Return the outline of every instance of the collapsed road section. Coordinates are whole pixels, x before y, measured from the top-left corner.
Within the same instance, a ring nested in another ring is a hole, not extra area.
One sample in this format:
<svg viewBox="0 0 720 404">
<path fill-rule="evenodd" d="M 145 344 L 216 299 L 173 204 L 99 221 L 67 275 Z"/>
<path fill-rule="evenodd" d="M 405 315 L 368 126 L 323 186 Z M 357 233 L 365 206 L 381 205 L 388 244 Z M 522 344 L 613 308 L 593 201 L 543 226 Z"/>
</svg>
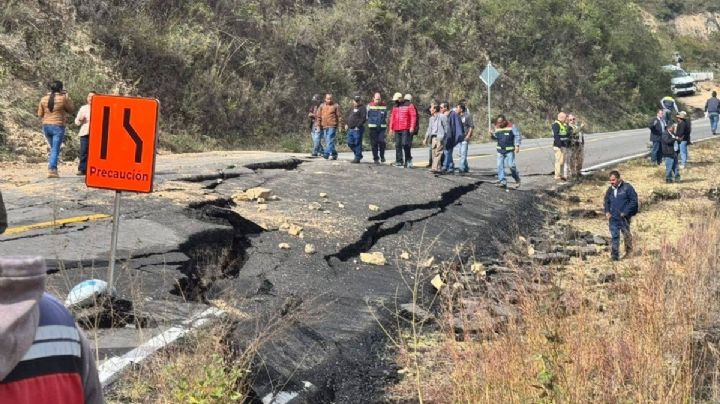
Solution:
<svg viewBox="0 0 720 404">
<path fill-rule="evenodd" d="M 295 402 L 322 403 L 352 403 L 382 400 L 383 388 L 397 378 L 391 361 L 387 360 L 388 337 L 382 329 L 389 330 L 395 323 L 399 305 L 412 301 L 412 294 L 403 281 L 404 271 L 419 260 L 432 256 L 439 262 L 456 258 L 458 246 L 479 256 L 495 256 L 501 245 L 540 226 L 544 219 L 533 192 L 506 192 L 472 177 L 429 178 L 418 170 L 405 170 L 393 192 L 389 194 L 386 182 L 397 173 L 393 168 L 343 165 L 341 171 L 328 162 L 306 163 L 294 170 L 280 174 L 258 171 L 265 192 L 271 192 L 275 198 L 261 201 L 238 199 L 231 210 L 266 230 L 252 236 L 252 242 L 246 248 L 242 268 L 235 276 L 211 279 L 213 299 L 220 300 L 251 317 L 238 320 L 233 337 L 233 346 L 256 350 L 251 386 L 257 399 L 285 396 L 294 397 Z M 389 258 L 386 265 L 369 265 L 358 259 L 362 252 L 378 252 Z M 228 198 L 244 186 L 234 186 L 235 179 L 229 179 L 214 189 L 219 198 Z M 399 259 L 402 252 L 409 252 L 410 260 Z M 316 249 L 310 253 L 303 247 L 309 244 Z"/>
</svg>

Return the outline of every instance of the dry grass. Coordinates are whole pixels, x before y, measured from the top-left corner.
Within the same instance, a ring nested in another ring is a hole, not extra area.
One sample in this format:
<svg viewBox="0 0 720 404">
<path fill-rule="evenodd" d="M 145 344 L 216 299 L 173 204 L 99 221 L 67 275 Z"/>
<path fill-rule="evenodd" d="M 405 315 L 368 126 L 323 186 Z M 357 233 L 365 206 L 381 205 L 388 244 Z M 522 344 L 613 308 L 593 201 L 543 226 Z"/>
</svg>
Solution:
<svg viewBox="0 0 720 404">
<path fill-rule="evenodd" d="M 641 199 L 641 213 L 633 223 L 637 254 L 613 266 L 607 256 L 589 257 L 586 262 L 574 258 L 567 267 L 554 272 L 553 287 L 544 292 L 520 291 L 517 306 L 520 316 L 508 323 L 505 330 L 489 339 L 458 341 L 451 327 L 421 338 L 422 396 L 424 402 L 490 403 L 509 402 L 607 403 L 628 402 L 720 402 L 719 362 L 720 358 L 720 280 L 716 277 L 720 266 L 720 219 L 717 203 L 706 198 L 706 190 L 718 187 L 720 164 L 715 161 L 720 145 L 713 142 L 691 150 L 692 168 L 683 172 L 683 183 L 667 186 L 659 169 L 640 162 L 631 162 L 620 167 L 623 177 L 635 186 Z M 569 196 L 579 196 L 580 203 L 563 202 L 562 213 L 572 209 L 602 209 L 602 197 L 607 186 L 603 175 L 592 181 L 581 182 L 569 191 Z M 608 234 L 606 221 L 600 219 L 562 220 L 576 229 Z M 397 399 L 410 398 L 418 382 L 407 375 L 404 381 L 390 390 L 389 396 Z M 409 367 L 414 359 L 411 350 L 400 351 L 399 362 Z M 617 274 L 617 281 L 600 283 L 597 276 L 605 272 Z M 662 200 L 652 197 L 653 193 L 665 195 L 678 192 L 680 199 Z"/>
<path fill-rule="evenodd" d="M 184 340 L 180 345 L 170 347 L 159 353 L 117 382 L 107 399 L 110 403 L 241 403 L 246 399 L 248 390 L 246 383 L 250 370 L 251 357 L 247 355 L 239 355 L 230 351 L 226 340 L 230 331 L 229 324 L 218 324 L 203 330 Z"/>
</svg>

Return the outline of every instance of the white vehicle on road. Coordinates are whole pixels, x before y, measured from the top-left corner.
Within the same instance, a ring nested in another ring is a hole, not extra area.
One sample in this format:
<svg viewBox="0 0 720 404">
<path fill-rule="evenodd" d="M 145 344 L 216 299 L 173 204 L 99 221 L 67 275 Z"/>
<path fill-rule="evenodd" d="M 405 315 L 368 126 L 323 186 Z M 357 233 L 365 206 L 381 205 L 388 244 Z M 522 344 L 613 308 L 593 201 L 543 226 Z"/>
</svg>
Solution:
<svg viewBox="0 0 720 404">
<path fill-rule="evenodd" d="M 671 85 L 670 87 L 673 95 L 693 95 L 697 90 L 694 79 L 680 67 L 672 65 L 667 65 L 662 67 L 663 69 L 671 74 Z"/>
</svg>

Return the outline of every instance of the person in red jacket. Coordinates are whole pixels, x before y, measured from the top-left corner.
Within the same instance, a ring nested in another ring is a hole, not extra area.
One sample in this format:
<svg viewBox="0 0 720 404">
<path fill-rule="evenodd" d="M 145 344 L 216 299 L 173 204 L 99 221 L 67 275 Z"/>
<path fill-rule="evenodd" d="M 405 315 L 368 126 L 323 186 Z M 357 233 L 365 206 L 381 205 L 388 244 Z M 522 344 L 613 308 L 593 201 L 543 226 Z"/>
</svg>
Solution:
<svg viewBox="0 0 720 404">
<path fill-rule="evenodd" d="M 394 166 L 412 168 L 412 158 L 411 154 L 412 134 L 416 127 L 417 123 L 417 112 L 415 107 L 408 101 L 403 99 L 403 95 L 398 92 L 393 95 L 393 100 L 395 103 L 390 115 L 390 130 L 395 133 L 396 161 Z"/>
<path fill-rule="evenodd" d="M 2 257 L 0 263 L 0 348 L 0 403 L 27 404 L 52 403 L 57 404 L 103 404 L 104 399 L 91 345 L 82 331 L 78 328 L 72 315 L 56 298 L 45 292 L 46 265 L 42 257 Z"/>
</svg>

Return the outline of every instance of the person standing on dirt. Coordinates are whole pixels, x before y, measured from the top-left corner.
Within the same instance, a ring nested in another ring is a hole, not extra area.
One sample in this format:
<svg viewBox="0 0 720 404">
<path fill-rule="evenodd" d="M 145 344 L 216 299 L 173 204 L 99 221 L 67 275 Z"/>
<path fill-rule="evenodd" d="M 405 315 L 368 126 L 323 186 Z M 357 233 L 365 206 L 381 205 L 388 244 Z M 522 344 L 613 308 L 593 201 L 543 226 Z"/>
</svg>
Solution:
<svg viewBox="0 0 720 404">
<path fill-rule="evenodd" d="M 79 162 L 77 175 L 86 175 L 88 153 L 89 137 L 90 107 L 91 101 L 96 92 L 92 91 L 87 94 L 87 104 L 81 106 L 75 119 L 75 124 L 80 126 L 78 136 L 80 141 Z"/>
<path fill-rule="evenodd" d="M 342 116 L 338 105 L 334 103 L 332 94 L 326 94 L 324 103 L 320 105 L 316 113 L 317 115 L 317 127 L 322 133 L 325 140 L 325 149 L 323 155 L 325 159 L 337 160 L 337 152 L 335 146 L 336 138 L 338 129 L 342 127 Z"/>
<path fill-rule="evenodd" d="M 0 357 L 0 402 L 19 404 L 52 403 L 76 403 L 99 404 L 104 402 L 102 389 L 95 363 L 93 351 L 82 331 L 78 328 L 72 315 L 56 298 L 45 292 L 46 265 L 43 258 L 39 257 L 13 258 L 0 258 L 0 310 L 4 313 L 0 317 L 0 344 L 3 348 Z"/>
<path fill-rule="evenodd" d="M 441 173 L 440 167 L 444 146 L 444 142 L 449 132 L 447 117 L 440 112 L 440 105 L 432 105 L 430 108 L 432 116 L 430 118 L 427 129 L 425 138 L 423 141 L 423 145 L 431 144 L 432 158 L 430 166 L 431 167 L 430 171 L 437 174 Z"/>
<path fill-rule="evenodd" d="M 691 123 L 686 112 L 682 110 L 677 116 L 678 121 L 676 131 L 676 135 L 678 139 L 679 157 L 680 169 L 685 169 L 688 158 L 688 147 L 691 143 L 690 141 L 691 129 Z"/>
<path fill-rule="evenodd" d="M 360 96 L 356 95 L 353 99 L 353 108 L 348 114 L 345 127 L 347 134 L 347 141 L 348 147 L 354 152 L 354 158 L 350 163 L 360 163 L 363 157 L 362 152 L 362 140 L 366 122 L 367 120 L 367 112 L 366 108 L 363 104 Z"/>
<path fill-rule="evenodd" d="M 390 118 L 390 129 L 395 135 L 396 160 L 394 167 L 412 167 L 411 145 L 412 137 L 411 132 L 416 127 L 417 119 L 417 115 L 415 107 L 408 101 L 404 100 L 402 94 L 398 92 L 393 95 L 393 100 L 395 104 L 391 111 Z"/>
<path fill-rule="evenodd" d="M 620 234 L 622 233 L 625 245 L 626 256 L 630 255 L 633 247 L 630 226 L 632 217 L 636 215 L 638 211 L 638 197 L 636 192 L 632 186 L 622 180 L 620 174 L 617 170 L 612 170 L 609 175 L 609 180 L 610 186 L 606 192 L 604 199 L 604 210 L 607 221 L 608 220 L 611 237 L 611 260 L 616 261 L 620 259 L 619 254 Z"/>
<path fill-rule="evenodd" d="M 323 154 L 322 135 L 321 131 L 317 125 L 317 111 L 322 101 L 320 94 L 314 94 L 311 100 L 311 104 L 308 111 L 308 118 L 310 122 L 311 137 L 313 146 L 312 145 L 311 157 L 317 157 Z"/>
<path fill-rule="evenodd" d="M 519 130 L 510 122 L 506 119 L 505 115 L 499 115 L 496 121 L 494 130 L 490 129 L 490 137 L 497 140 L 496 148 L 497 150 L 497 171 L 498 185 L 502 187 L 507 191 L 507 183 L 505 175 L 505 166 L 507 165 L 516 184 L 516 189 L 520 187 L 521 180 L 516 165 L 516 155 L 520 152 L 521 136 Z"/>
<path fill-rule="evenodd" d="M 471 140 L 474 129 L 474 122 L 471 114 L 467 109 L 466 103 L 463 99 L 456 106 L 455 110 L 459 115 L 462 123 L 464 136 L 462 141 L 460 142 L 459 153 L 459 166 L 458 168 L 460 173 L 469 173 L 469 166 L 467 160 L 468 149 L 469 141 Z"/>
<path fill-rule="evenodd" d="M 440 106 L 441 108 L 441 112 L 447 116 L 448 120 L 449 133 L 445 141 L 445 148 L 443 156 L 443 173 L 454 173 L 455 169 L 453 158 L 454 147 L 464 140 L 464 131 L 462 121 L 458 113 L 454 109 L 450 109 L 448 102 L 442 102 Z"/>
<path fill-rule="evenodd" d="M 386 136 L 387 122 L 387 107 L 382 100 L 381 94 L 378 92 L 374 94 L 373 101 L 368 105 L 367 112 L 367 118 L 369 133 L 371 147 L 373 158 L 375 164 L 385 163 Z"/>
<path fill-rule="evenodd" d="M 667 126 L 672 120 L 672 113 L 673 109 L 676 114 L 680 112 L 679 111 L 677 104 L 673 97 L 667 96 L 661 99 L 660 103 L 663 110 L 664 119 Z"/>
<path fill-rule="evenodd" d="M 48 178 L 58 178 L 59 176 L 57 167 L 61 148 L 65 135 L 66 115 L 74 112 L 74 107 L 71 100 L 64 89 L 62 81 L 54 81 L 49 84 L 50 93 L 42 97 L 38 105 L 37 115 L 42 121 L 42 125 L 43 133 L 50 148 L 48 167 Z"/>
<path fill-rule="evenodd" d="M 557 116 L 557 120 L 551 125 L 553 136 L 553 147 L 555 160 L 554 169 L 554 176 L 555 180 L 567 181 L 568 173 L 568 148 L 570 145 L 570 140 L 573 134 L 572 129 L 567 123 L 567 114 L 561 111 Z"/>
<path fill-rule="evenodd" d="M 658 165 L 662 164 L 661 142 L 662 134 L 665 132 L 667 125 L 664 119 L 664 110 L 661 109 L 657 111 L 656 116 L 649 124 L 650 134 L 650 140 L 652 144 L 650 159 L 651 163 Z"/>
<path fill-rule="evenodd" d="M 667 127 L 662 136 L 661 141 L 661 154 L 665 161 L 665 175 L 666 183 L 679 182 L 680 178 L 678 159 L 678 145 L 677 128 L 675 124 L 672 124 Z"/>
<path fill-rule="evenodd" d="M 573 114 L 568 114 L 568 124 L 572 130 L 572 136 L 570 141 L 569 154 L 569 173 L 571 177 L 577 178 L 581 177 L 581 173 L 584 160 L 584 136 L 583 129 L 584 125 L 578 124 L 577 119 Z"/>
<path fill-rule="evenodd" d="M 718 121 L 720 117 L 720 100 L 718 100 L 716 91 L 713 91 L 710 98 L 707 100 L 704 108 L 705 116 L 710 119 L 710 126 L 712 135 L 717 135 L 718 127 Z"/>
</svg>

